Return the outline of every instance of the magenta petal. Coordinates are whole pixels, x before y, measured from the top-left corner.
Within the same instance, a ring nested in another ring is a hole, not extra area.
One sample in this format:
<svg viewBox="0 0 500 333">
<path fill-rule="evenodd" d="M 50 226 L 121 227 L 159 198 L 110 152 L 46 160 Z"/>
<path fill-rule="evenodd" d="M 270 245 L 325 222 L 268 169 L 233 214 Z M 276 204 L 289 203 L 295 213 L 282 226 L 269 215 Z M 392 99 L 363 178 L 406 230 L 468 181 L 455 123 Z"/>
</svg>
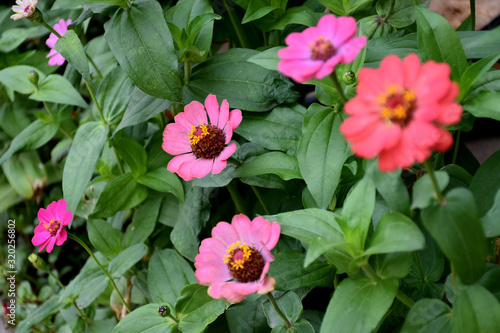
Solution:
<svg viewBox="0 0 500 333">
<path fill-rule="evenodd" d="M 35 232 L 35 234 L 32 239 L 32 243 L 35 247 L 36 246 L 40 245 L 48 240 L 51 236 L 50 232 L 48 232 L 44 227 L 45 232 Z"/>
<path fill-rule="evenodd" d="M 53 249 L 56 241 L 56 238 L 55 237 L 51 237 L 48 242 L 47 244 L 47 248 L 46 249 L 49 254 Z"/>
<path fill-rule="evenodd" d="M 67 231 L 63 229 L 62 228 L 56 238 L 56 245 L 60 246 L 61 245 L 67 240 Z"/>
<path fill-rule="evenodd" d="M 241 110 L 237 109 L 235 109 L 231 111 L 229 115 L 229 121 L 231 122 L 232 128 L 233 130 L 238 127 L 242 120 L 242 114 Z"/>
<path fill-rule="evenodd" d="M 227 127 L 226 124 L 228 120 L 229 116 L 229 105 L 226 99 L 224 99 L 221 105 L 220 109 L 219 120 L 217 126 L 218 127 L 222 129 L 226 127 Z"/>
<path fill-rule="evenodd" d="M 38 219 L 40 222 L 49 223 L 51 219 L 51 217 L 49 213 L 48 213 L 46 209 L 42 208 L 40 208 L 40 210 L 38 212 Z"/>
<path fill-rule="evenodd" d="M 192 154 L 188 154 L 180 155 L 176 156 L 170 160 L 167 166 L 167 170 L 174 173 L 177 173 L 181 166 L 185 163 L 196 160 L 196 159 L 195 155 L 191 153 Z"/>
<path fill-rule="evenodd" d="M 219 119 L 219 104 L 215 95 L 210 94 L 206 97 L 205 104 L 206 110 L 208 114 L 210 121 L 210 123 L 216 126 L 217 126 Z"/>
</svg>

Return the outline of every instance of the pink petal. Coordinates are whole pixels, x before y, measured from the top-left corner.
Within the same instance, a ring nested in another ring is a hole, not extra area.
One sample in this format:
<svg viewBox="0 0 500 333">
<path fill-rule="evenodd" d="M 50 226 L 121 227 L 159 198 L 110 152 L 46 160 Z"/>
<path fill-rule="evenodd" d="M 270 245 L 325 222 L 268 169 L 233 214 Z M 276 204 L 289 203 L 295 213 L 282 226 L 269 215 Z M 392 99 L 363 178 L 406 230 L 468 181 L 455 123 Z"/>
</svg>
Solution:
<svg viewBox="0 0 500 333">
<path fill-rule="evenodd" d="M 196 156 L 195 155 L 191 153 L 192 154 L 188 154 L 180 155 L 176 156 L 170 160 L 167 166 L 167 170 L 174 173 L 177 173 L 182 164 L 196 160 Z"/>
<path fill-rule="evenodd" d="M 232 143 L 224 149 L 219 156 L 218 156 L 214 159 L 214 163 L 212 167 L 212 172 L 213 174 L 217 174 L 221 172 L 227 165 L 227 160 L 236 150 L 236 143 Z"/>
<path fill-rule="evenodd" d="M 195 275 L 199 284 L 208 285 L 212 283 L 223 282 L 231 279 L 232 277 L 229 272 L 229 269 L 222 270 L 216 266 L 204 266 L 199 268 L 195 270 Z"/>
<path fill-rule="evenodd" d="M 332 32 L 332 38 L 333 46 L 337 48 L 351 39 L 356 35 L 357 31 L 356 22 L 353 17 L 339 17 L 337 20 L 337 24 L 335 33 Z"/>
<path fill-rule="evenodd" d="M 320 79 L 321 79 L 329 75 L 333 72 L 336 65 L 340 63 L 342 56 L 341 54 L 336 54 L 336 55 L 327 60 L 327 62 L 323 64 L 323 66 L 319 69 L 315 75 L 315 78 Z"/>
<path fill-rule="evenodd" d="M 251 224 L 250 232 L 249 236 L 252 244 L 260 251 L 269 241 L 271 237 L 271 225 L 270 221 L 263 218 L 259 216 L 259 217 L 254 218 Z M 271 249 L 273 248 L 268 248 Z"/>
<path fill-rule="evenodd" d="M 310 48 L 305 45 L 306 46 L 300 45 L 300 47 L 297 46 L 284 48 L 279 50 L 277 54 L 279 58 L 283 59 L 284 60 L 301 59 L 306 60 L 311 59 L 311 55 L 312 53 Z"/>
<path fill-rule="evenodd" d="M 233 130 L 238 127 L 242 120 L 242 114 L 241 110 L 237 109 L 235 109 L 231 111 L 229 115 L 229 121 L 230 121 L 232 126 L 231 126 Z"/>
<path fill-rule="evenodd" d="M 244 299 L 245 296 L 250 294 L 255 293 L 259 290 L 259 284 L 255 282 L 242 283 L 240 282 L 227 282 L 221 289 L 221 296 L 231 302 L 239 302 Z"/>
<path fill-rule="evenodd" d="M 38 219 L 40 222 L 49 223 L 51 219 L 51 216 L 47 210 L 43 208 L 40 208 L 38 212 Z"/>
<path fill-rule="evenodd" d="M 177 155 L 191 152 L 192 150 L 190 143 L 189 144 L 188 132 L 180 131 L 183 128 L 174 123 L 170 123 L 172 124 L 167 125 L 163 134 L 163 138 L 162 149 L 168 153 L 172 155 Z"/>
<path fill-rule="evenodd" d="M 292 78 L 298 82 L 305 82 L 310 80 L 315 77 L 316 72 L 323 66 L 323 62 L 319 60 L 302 60 L 283 60 L 278 63 L 278 70 L 287 76 Z"/>
<path fill-rule="evenodd" d="M 207 238 L 203 240 L 202 241 L 199 249 L 200 253 L 211 252 L 215 253 L 218 256 L 222 259 L 227 253 L 226 251 L 228 247 L 227 245 L 226 245 L 218 239 L 212 238 Z"/>
<path fill-rule="evenodd" d="M 53 250 L 56 240 L 56 238 L 55 237 L 51 237 L 48 242 L 47 245 L 46 251 L 49 253 Z"/>
<path fill-rule="evenodd" d="M 32 243 L 35 247 L 36 246 L 40 245 L 45 242 L 50 238 L 52 237 L 49 231 L 42 227 L 45 232 L 41 231 L 35 231 L 35 234 L 32 239 Z"/>
<path fill-rule="evenodd" d="M 401 136 L 401 128 L 399 125 L 387 124 L 382 123 L 368 136 L 363 140 L 352 143 L 352 149 L 358 156 L 366 158 L 372 158 L 379 154 L 382 150 L 391 148 L 397 143 Z"/>
<path fill-rule="evenodd" d="M 225 144 L 228 144 L 231 140 L 233 134 L 232 127 L 233 127 L 231 123 L 230 126 L 225 126 L 223 130 L 225 135 Z"/>
<path fill-rule="evenodd" d="M 395 85 L 399 87 L 403 86 L 404 80 L 404 72 L 403 63 L 399 57 L 395 55 L 390 55 L 383 59 L 380 65 L 379 73 L 383 73 L 383 81 L 388 85 Z"/>
<path fill-rule="evenodd" d="M 366 44 L 367 38 L 366 36 L 363 36 L 352 39 L 343 45 L 339 52 L 342 56 L 342 58 L 341 63 L 345 64 L 353 62 L 356 58 L 361 50 Z"/>
<path fill-rule="evenodd" d="M 56 238 L 56 245 L 60 246 L 61 245 L 67 240 L 67 231 L 65 229 L 61 229 L 58 234 Z"/>
<path fill-rule="evenodd" d="M 252 239 L 250 238 L 251 222 L 251 221 L 246 215 L 242 214 L 239 214 L 234 216 L 231 223 L 237 232 L 241 241 L 247 243 L 247 245 L 252 246 Z"/>
<path fill-rule="evenodd" d="M 222 288 L 225 283 L 214 283 L 210 285 L 208 289 L 208 294 L 213 298 L 218 299 L 222 298 L 221 291 Z"/>
<path fill-rule="evenodd" d="M 226 127 L 227 127 L 226 124 L 228 120 L 229 116 L 229 105 L 226 99 L 224 99 L 222 103 L 220 108 L 220 112 L 218 122 L 217 127 L 222 129 Z"/>
<path fill-rule="evenodd" d="M 216 253 L 214 252 L 203 252 L 199 251 L 201 252 L 195 257 L 195 266 L 196 268 L 200 268 L 206 266 L 213 266 L 218 268 L 219 269 L 224 270 L 222 269 L 227 269 L 227 265 L 223 262 L 223 255 L 222 257 Z"/>
<path fill-rule="evenodd" d="M 203 105 L 203 104 L 202 104 L 196 101 L 194 101 L 190 103 L 184 108 L 184 112 L 183 114 L 185 115 L 186 119 L 191 125 L 196 126 L 203 124 L 207 124 L 208 123 L 207 118 L 207 114 Z"/>
<path fill-rule="evenodd" d="M 269 276 L 264 279 L 264 281 L 259 286 L 259 290 L 256 292 L 259 294 L 265 294 L 275 289 L 275 284 L 276 282 L 274 278 Z"/>
<path fill-rule="evenodd" d="M 208 114 L 210 121 L 210 123 L 216 126 L 218 126 L 219 116 L 219 104 L 215 95 L 210 94 L 206 97 L 205 104 L 206 110 Z"/>
<path fill-rule="evenodd" d="M 414 54 L 410 54 L 403 59 L 404 75 L 404 86 L 407 87 L 411 87 L 416 81 L 419 76 L 421 65 L 418 55 Z"/>
<path fill-rule="evenodd" d="M 197 178 L 202 178 L 211 172 L 213 164 L 213 159 L 206 159 L 200 158 L 190 163 L 190 173 L 192 177 Z"/>
<path fill-rule="evenodd" d="M 226 250 L 231 245 L 239 240 L 239 236 L 233 226 L 226 222 L 220 222 L 213 228 L 212 233 L 212 237 L 221 241 L 226 247 Z"/>
</svg>

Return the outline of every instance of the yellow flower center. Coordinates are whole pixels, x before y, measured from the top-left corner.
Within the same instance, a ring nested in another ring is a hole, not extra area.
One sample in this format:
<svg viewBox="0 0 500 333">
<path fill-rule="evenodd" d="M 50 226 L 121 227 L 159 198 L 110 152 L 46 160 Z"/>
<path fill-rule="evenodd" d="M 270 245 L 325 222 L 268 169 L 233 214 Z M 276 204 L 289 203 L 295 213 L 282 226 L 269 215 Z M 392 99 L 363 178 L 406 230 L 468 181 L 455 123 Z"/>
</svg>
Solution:
<svg viewBox="0 0 500 333">
<path fill-rule="evenodd" d="M 191 146 L 195 145 L 204 137 L 209 134 L 207 124 L 203 124 L 199 126 L 192 126 L 191 132 L 189 134 L 189 138 Z"/>
<path fill-rule="evenodd" d="M 380 94 L 376 101 L 380 106 L 380 116 L 383 120 L 397 123 L 403 126 L 411 119 L 412 113 L 415 107 L 416 96 L 412 90 L 394 85 L 387 87 L 387 91 Z"/>
<path fill-rule="evenodd" d="M 229 246 L 226 251 L 228 254 L 224 256 L 223 261 L 228 267 L 234 279 L 240 282 L 250 282 L 259 279 L 265 264 L 262 254 L 253 247 L 248 246 L 247 244 L 237 241 Z"/>
<path fill-rule="evenodd" d="M 225 146 L 225 135 L 223 131 L 219 128 L 211 124 L 204 124 L 197 126 L 192 126 L 191 130 L 188 136 L 192 151 L 197 158 L 211 159 L 217 157 L 224 150 Z"/>
<path fill-rule="evenodd" d="M 335 54 L 335 49 L 329 39 L 322 36 L 319 36 L 315 41 L 310 43 L 309 46 L 312 52 L 311 55 L 311 59 L 316 60 L 321 60 L 325 61 L 331 57 Z"/>
<path fill-rule="evenodd" d="M 42 222 L 42 223 L 46 229 L 50 232 L 52 236 L 55 236 L 60 228 L 60 222 L 52 220 L 47 224 Z"/>
</svg>

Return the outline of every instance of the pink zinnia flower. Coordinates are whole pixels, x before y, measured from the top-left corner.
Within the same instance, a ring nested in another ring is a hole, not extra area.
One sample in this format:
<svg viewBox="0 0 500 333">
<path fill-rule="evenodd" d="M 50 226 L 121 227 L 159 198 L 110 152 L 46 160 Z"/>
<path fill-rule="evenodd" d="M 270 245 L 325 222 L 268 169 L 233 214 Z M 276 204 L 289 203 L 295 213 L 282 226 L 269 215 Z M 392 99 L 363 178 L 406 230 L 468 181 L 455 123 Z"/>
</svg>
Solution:
<svg viewBox="0 0 500 333">
<path fill-rule="evenodd" d="M 410 54 L 403 60 L 392 54 L 382 60 L 379 69 L 362 68 L 360 72 L 357 95 L 345 105 L 345 112 L 352 116 L 342 123 L 340 129 L 350 143 L 355 155 L 366 158 L 373 158 L 379 155 L 379 166 L 381 171 L 393 171 L 399 167 L 409 167 L 416 162 L 423 162 L 431 155 L 432 151 L 445 152 L 453 145 L 453 137 L 443 126 L 455 124 L 461 120 L 462 108 L 455 100 L 459 93 L 458 85 L 449 78 L 451 71 L 449 64 L 430 61 L 421 64 L 417 54 Z"/>
<path fill-rule="evenodd" d="M 36 11 L 36 7 L 38 0 L 16 0 L 17 6 L 16 5 L 12 6 L 12 10 L 17 14 L 10 16 L 11 19 L 16 20 L 30 17 Z"/>
<path fill-rule="evenodd" d="M 341 63 L 345 64 L 354 61 L 359 52 L 365 45 L 367 40 L 366 36 L 356 37 L 357 31 L 356 22 L 353 17 L 336 17 L 333 15 L 325 15 L 319 21 L 317 27 L 310 27 L 299 33 L 292 33 L 288 35 L 285 42 L 289 47 L 278 50 L 278 56 L 282 59 L 278 65 L 278 70 L 298 82 L 305 82 L 314 78 L 321 79 L 331 74 L 337 64 Z"/>
<path fill-rule="evenodd" d="M 56 43 L 59 38 L 52 32 L 46 42 L 46 45 L 51 49 L 47 57 L 48 58 L 50 57 L 48 64 L 51 66 L 59 65 L 60 66 L 64 64 L 65 58 L 59 53 L 54 48 Z M 69 24 L 73 23 L 71 19 L 66 20 L 62 19 L 53 26 L 54 30 L 62 36 L 67 32 Z"/>
<path fill-rule="evenodd" d="M 223 298 L 232 303 L 241 302 L 248 295 L 254 293 L 264 294 L 274 290 L 275 279 L 266 275 L 274 258 L 270 251 L 276 246 L 280 235 L 280 225 L 260 217 L 255 218 L 252 222 L 246 215 L 241 214 L 234 216 L 231 224 L 224 222 L 219 222 L 212 231 L 212 238 L 203 239 L 199 249 L 200 253 L 195 258 L 196 275 L 199 285 L 209 285 L 208 294 L 212 297 L 218 299 Z"/>
<path fill-rule="evenodd" d="M 61 246 L 66 241 L 67 237 L 67 232 L 62 228 L 71 222 L 73 216 L 71 211 L 66 211 L 67 202 L 62 199 L 56 202 L 55 201 L 48 205 L 47 209 L 41 208 L 38 212 L 39 225 L 35 229 L 35 234 L 32 240 L 33 245 L 36 246 L 41 245 L 38 252 L 41 252 L 45 246 L 47 246 L 46 250 L 50 253 L 55 245 Z"/>
<path fill-rule="evenodd" d="M 240 123 L 242 119 L 241 111 L 236 109 L 229 112 L 229 106 L 227 100 L 223 100 L 220 109 L 215 95 L 209 94 L 205 101 L 205 107 L 201 103 L 194 101 L 187 105 L 182 112 L 175 116 L 175 122 L 167 125 L 163 134 L 163 141 L 162 148 L 171 155 L 178 155 L 168 163 L 167 170 L 176 173 L 185 180 L 204 177 L 210 172 L 214 174 L 220 173 L 227 166 L 227 159 L 236 151 L 236 143 L 229 144 L 233 131 Z M 207 112 L 209 121 L 207 120 Z"/>
</svg>

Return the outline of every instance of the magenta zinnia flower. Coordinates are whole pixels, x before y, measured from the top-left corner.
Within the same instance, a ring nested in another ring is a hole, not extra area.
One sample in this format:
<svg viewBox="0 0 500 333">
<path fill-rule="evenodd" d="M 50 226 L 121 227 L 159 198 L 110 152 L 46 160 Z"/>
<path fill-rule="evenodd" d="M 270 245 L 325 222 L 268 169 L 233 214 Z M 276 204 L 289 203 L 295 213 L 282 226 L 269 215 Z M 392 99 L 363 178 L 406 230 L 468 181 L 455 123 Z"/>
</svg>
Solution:
<svg viewBox="0 0 500 333">
<path fill-rule="evenodd" d="M 17 14 L 10 16 L 11 19 L 16 20 L 30 17 L 36 10 L 36 8 L 38 0 L 16 0 L 17 6 L 16 5 L 12 6 L 12 10 Z"/>
<path fill-rule="evenodd" d="M 209 286 L 208 293 L 211 297 L 218 299 L 223 298 L 232 303 L 241 302 L 248 295 L 254 293 L 264 294 L 274 290 L 275 279 L 266 275 L 274 258 L 270 251 L 276 246 L 280 235 L 280 225 L 260 217 L 255 218 L 252 222 L 246 215 L 241 214 L 234 216 L 231 224 L 220 221 L 212 231 L 212 238 L 203 239 L 199 249 L 200 253 L 195 257 L 196 276 L 199 284 Z"/>
<path fill-rule="evenodd" d="M 345 112 L 351 116 L 341 124 L 340 129 L 356 155 L 366 158 L 379 157 L 379 168 L 383 171 L 393 171 L 399 167 L 403 168 L 412 166 L 416 162 L 423 162 L 430 157 L 432 151 L 445 152 L 453 145 L 453 137 L 443 126 L 459 123 L 462 113 L 462 108 L 455 100 L 459 93 L 458 85 L 449 78 L 451 71 L 449 64 L 430 61 L 421 64 L 417 54 L 410 54 L 403 60 L 392 54 L 383 59 L 379 69 L 362 68 L 360 72 L 357 95 L 345 105 Z"/>
<path fill-rule="evenodd" d="M 47 57 L 48 58 L 50 57 L 48 64 L 51 66 L 59 65 L 60 66 L 64 64 L 65 58 L 59 53 L 54 48 L 56 43 L 59 38 L 52 32 L 46 42 L 46 45 L 51 49 Z M 61 19 L 60 21 L 53 26 L 54 30 L 62 36 L 67 32 L 68 26 L 72 23 L 71 19 L 66 20 Z"/>
<path fill-rule="evenodd" d="M 356 22 L 353 17 L 336 17 L 333 15 L 325 15 L 319 21 L 317 27 L 310 27 L 299 33 L 292 33 L 288 35 L 285 42 L 289 47 L 278 50 L 278 56 L 282 59 L 278 65 L 278 70 L 298 82 L 305 82 L 314 78 L 321 79 L 331 74 L 337 64 L 342 63 L 344 64 L 352 62 L 366 43 L 366 36 L 356 37 L 357 31 Z"/>
<path fill-rule="evenodd" d="M 168 163 L 167 170 L 176 173 L 185 180 L 204 177 L 210 172 L 214 174 L 220 173 L 227 166 L 227 159 L 236 151 L 236 143 L 229 144 L 233 131 L 240 123 L 242 119 L 241 111 L 236 109 L 229 112 L 229 106 L 227 100 L 223 100 L 220 109 L 215 95 L 209 94 L 205 101 L 205 107 L 201 103 L 194 101 L 184 107 L 184 111 L 175 116 L 175 122 L 167 125 L 163 134 L 163 142 L 162 147 L 168 154 L 177 155 Z M 209 121 L 207 120 L 207 112 Z"/>
<path fill-rule="evenodd" d="M 55 245 L 61 246 L 66 241 L 67 237 L 67 232 L 62 228 L 71 222 L 73 216 L 71 211 L 66 211 L 67 202 L 62 199 L 56 202 L 54 201 L 48 205 L 47 209 L 41 208 L 38 212 L 39 225 L 35 229 L 35 233 L 32 242 L 34 246 L 42 245 L 39 250 L 40 253 L 46 245 L 47 246 L 46 250 L 50 253 Z"/>
</svg>

